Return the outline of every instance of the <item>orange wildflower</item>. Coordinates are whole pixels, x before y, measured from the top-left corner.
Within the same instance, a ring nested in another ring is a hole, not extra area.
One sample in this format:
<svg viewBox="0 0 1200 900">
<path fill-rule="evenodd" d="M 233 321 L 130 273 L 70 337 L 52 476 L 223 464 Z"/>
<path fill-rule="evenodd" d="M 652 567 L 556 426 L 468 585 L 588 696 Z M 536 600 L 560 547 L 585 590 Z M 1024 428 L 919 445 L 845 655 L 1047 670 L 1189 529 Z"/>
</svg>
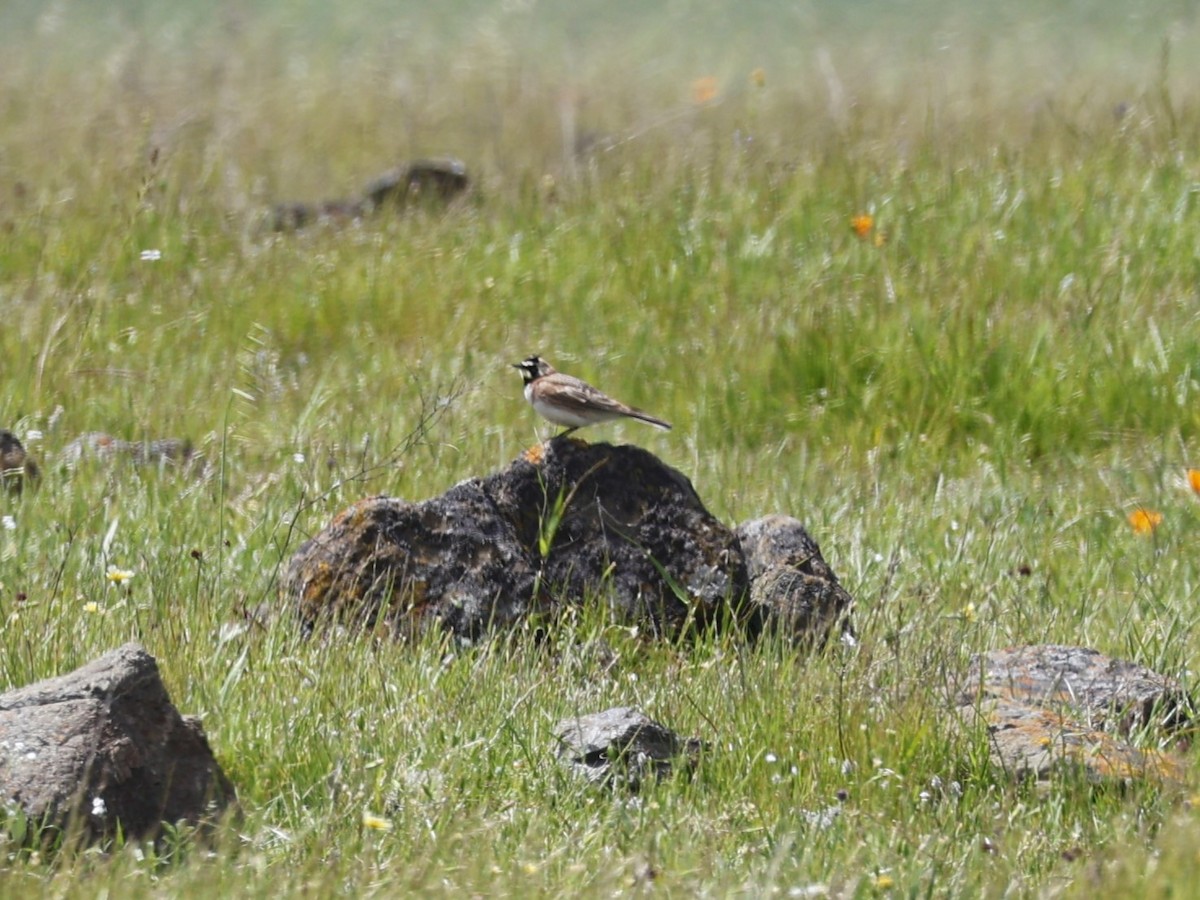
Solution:
<svg viewBox="0 0 1200 900">
<path fill-rule="evenodd" d="M 697 105 L 704 105 L 711 102 L 716 99 L 718 92 L 718 82 L 716 78 L 711 76 L 706 76 L 695 80 L 692 84 L 692 96 L 693 102 Z"/>
<path fill-rule="evenodd" d="M 1187 473 L 1189 484 L 1193 491 L 1200 495 L 1200 469 L 1189 469 Z"/>
<path fill-rule="evenodd" d="M 1139 507 L 1129 514 L 1128 521 L 1136 534 L 1150 534 L 1163 522 L 1163 515 L 1159 512 Z"/>
<path fill-rule="evenodd" d="M 866 214 L 860 214 L 851 218 L 850 225 L 856 236 L 862 239 L 866 239 L 871 233 L 874 227 L 874 221 L 873 216 Z"/>
</svg>

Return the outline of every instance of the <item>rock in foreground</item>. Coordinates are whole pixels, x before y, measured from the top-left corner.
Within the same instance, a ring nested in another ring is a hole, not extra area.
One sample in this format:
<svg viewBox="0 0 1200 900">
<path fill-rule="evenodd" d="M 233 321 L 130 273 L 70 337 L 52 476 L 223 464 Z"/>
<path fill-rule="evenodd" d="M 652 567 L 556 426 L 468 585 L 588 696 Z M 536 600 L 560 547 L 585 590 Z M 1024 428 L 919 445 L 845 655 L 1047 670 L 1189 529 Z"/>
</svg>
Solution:
<svg viewBox="0 0 1200 900">
<path fill-rule="evenodd" d="M 55 829 L 78 828 L 84 837 L 93 838 L 113 834 L 118 827 L 128 837 L 152 836 L 164 822 L 198 824 L 211 819 L 236 800 L 234 790 L 215 760 L 198 719 L 181 716 L 170 701 L 153 658 L 139 645 L 130 643 L 68 674 L 0 694 L 0 793 L 9 811 L 18 810 L 27 821 Z"/>
</svg>

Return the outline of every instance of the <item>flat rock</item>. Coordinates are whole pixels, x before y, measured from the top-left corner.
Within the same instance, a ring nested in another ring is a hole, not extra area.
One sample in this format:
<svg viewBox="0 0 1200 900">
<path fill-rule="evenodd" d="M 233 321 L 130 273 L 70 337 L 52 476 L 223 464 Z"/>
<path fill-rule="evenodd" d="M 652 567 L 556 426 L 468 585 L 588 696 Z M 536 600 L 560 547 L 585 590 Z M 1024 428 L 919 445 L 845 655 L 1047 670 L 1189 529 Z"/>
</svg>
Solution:
<svg viewBox="0 0 1200 900">
<path fill-rule="evenodd" d="M 636 791 L 647 778 L 663 779 L 680 768 L 690 771 L 696 764 L 704 745 L 698 738 L 682 739 L 676 733 L 633 708 L 617 707 L 596 713 L 572 717 L 559 722 L 554 729 L 557 757 L 572 773 L 592 783 L 605 786 L 622 785 Z"/>
<path fill-rule="evenodd" d="M 1110 658 L 1091 649 L 1056 645 L 1036 645 L 1003 649 L 977 655 L 955 697 L 959 719 L 968 729 L 982 725 L 988 730 L 991 764 L 1013 776 L 1043 781 L 1065 771 L 1081 773 L 1090 782 L 1143 779 L 1181 785 L 1186 783 L 1186 767 L 1180 756 L 1157 747 L 1143 748 L 1126 739 L 1130 731 L 1140 729 L 1164 739 L 1191 720 L 1191 703 L 1178 681 L 1131 662 Z"/>
<path fill-rule="evenodd" d="M 1092 783 L 1132 780 L 1148 780 L 1179 785 L 1186 785 L 1188 768 L 1182 758 L 1173 753 L 1155 748 L 1142 749 L 1108 732 L 1094 728 L 1054 710 L 1016 701 L 994 698 L 975 706 L 961 707 L 960 712 L 967 726 L 978 721 L 986 727 L 989 735 L 989 754 L 993 765 L 1014 778 L 1047 781 L 1056 776 L 1077 773 Z"/>
<path fill-rule="evenodd" d="M 136 465 L 188 467 L 199 460 L 188 440 L 169 438 L 140 441 L 127 441 L 103 432 L 87 432 L 68 443 L 60 454 L 61 461 L 72 468 L 88 459 L 106 463 L 124 460 Z"/>
<path fill-rule="evenodd" d="M 211 820 L 236 801 L 235 792 L 213 756 L 199 720 L 179 715 L 163 686 L 155 660 L 139 645 L 131 642 L 66 675 L 0 694 L 0 796 L 5 807 L 53 830 L 75 827 L 88 839 L 113 834 L 118 827 L 129 837 L 152 836 L 164 822 L 198 824 Z"/>
<path fill-rule="evenodd" d="M 1148 726 L 1172 729 L 1186 724 L 1193 716 L 1192 704 L 1180 681 L 1135 663 L 1109 657 L 1089 648 L 1057 645 L 1031 645 L 994 650 L 974 656 L 960 695 L 961 703 L 972 703 L 979 695 L 1025 703 L 1045 708 L 1070 710 L 1072 715 L 1095 728 L 1114 727 L 1122 733 Z"/>
</svg>

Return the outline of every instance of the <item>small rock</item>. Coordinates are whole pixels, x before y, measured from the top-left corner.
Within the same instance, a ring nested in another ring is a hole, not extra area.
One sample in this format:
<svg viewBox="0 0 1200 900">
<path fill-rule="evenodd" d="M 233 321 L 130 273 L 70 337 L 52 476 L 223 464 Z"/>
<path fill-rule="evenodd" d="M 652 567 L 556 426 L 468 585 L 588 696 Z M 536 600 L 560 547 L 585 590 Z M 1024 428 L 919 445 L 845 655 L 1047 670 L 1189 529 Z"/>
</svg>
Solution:
<svg viewBox="0 0 1200 900">
<path fill-rule="evenodd" d="M 669 776 L 679 767 L 689 772 L 696 766 L 704 743 L 696 738 L 682 739 L 672 731 L 633 708 L 619 707 L 597 713 L 564 719 L 554 728 L 558 758 L 570 771 L 592 783 L 605 786 L 620 785 L 636 791 L 649 776 L 660 780 Z"/>
<path fill-rule="evenodd" d="M 35 460 L 29 456 L 17 436 L 9 430 L 0 430 L 0 483 L 9 493 L 20 494 L 27 483 L 32 484 L 40 477 L 40 470 Z"/>
<path fill-rule="evenodd" d="M 849 615 L 853 601 L 823 558 L 818 546 L 798 520 L 784 515 L 770 515 L 741 524 L 735 531 L 746 561 L 751 586 L 750 597 L 752 605 L 763 613 L 764 627 L 777 629 L 795 640 L 823 645 L 835 628 L 853 636 Z"/>
<path fill-rule="evenodd" d="M 369 182 L 364 191 L 364 203 L 376 208 L 391 204 L 403 207 L 417 202 L 445 204 L 466 191 L 471 184 L 465 164 L 456 158 L 437 159 L 417 160 L 405 166 L 390 170 Z"/>
<path fill-rule="evenodd" d="M 299 230 L 317 222 L 328 222 L 340 224 L 360 218 L 368 211 L 363 202 L 356 200 L 331 200 L 318 203 L 295 202 L 278 204 L 271 213 L 271 227 L 276 231 L 292 231 Z"/>
<path fill-rule="evenodd" d="M 404 209 L 418 205 L 429 206 L 446 205 L 469 189 L 471 182 L 465 164 L 455 158 L 418 160 L 389 170 L 367 183 L 362 198 L 333 200 L 316 203 L 292 202 L 275 205 L 270 218 L 270 226 L 276 231 L 295 231 L 317 222 L 340 223 L 359 219 L 385 208 Z"/>
<path fill-rule="evenodd" d="M 189 441 L 171 438 L 147 441 L 125 441 L 103 432 L 91 432 L 81 435 L 64 447 L 60 457 L 67 466 L 74 467 L 87 458 L 107 462 L 112 462 L 119 459 L 125 459 L 137 465 L 179 466 L 183 467 L 198 459 Z"/>
<path fill-rule="evenodd" d="M 69 674 L 0 694 L 0 797 L 27 820 L 58 831 L 76 825 L 88 839 L 111 835 L 119 828 L 128 837 L 139 838 L 155 834 L 163 823 L 205 824 L 236 803 L 235 791 L 213 756 L 199 720 L 181 716 L 169 699 L 154 659 L 140 645 L 131 643 L 103 656 Z"/>
</svg>

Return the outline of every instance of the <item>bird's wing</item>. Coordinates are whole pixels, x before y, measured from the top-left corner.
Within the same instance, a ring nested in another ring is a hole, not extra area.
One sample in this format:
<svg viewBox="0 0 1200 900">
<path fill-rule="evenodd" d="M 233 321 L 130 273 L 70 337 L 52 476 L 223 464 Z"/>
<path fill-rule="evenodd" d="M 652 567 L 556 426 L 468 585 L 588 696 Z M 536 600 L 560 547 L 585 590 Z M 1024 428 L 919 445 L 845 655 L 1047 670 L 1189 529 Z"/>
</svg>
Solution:
<svg viewBox="0 0 1200 900">
<path fill-rule="evenodd" d="M 555 399 L 561 406 L 581 410 L 602 411 L 625 415 L 632 411 L 631 407 L 612 398 L 583 381 L 575 379 L 565 380 L 556 385 Z"/>
</svg>

